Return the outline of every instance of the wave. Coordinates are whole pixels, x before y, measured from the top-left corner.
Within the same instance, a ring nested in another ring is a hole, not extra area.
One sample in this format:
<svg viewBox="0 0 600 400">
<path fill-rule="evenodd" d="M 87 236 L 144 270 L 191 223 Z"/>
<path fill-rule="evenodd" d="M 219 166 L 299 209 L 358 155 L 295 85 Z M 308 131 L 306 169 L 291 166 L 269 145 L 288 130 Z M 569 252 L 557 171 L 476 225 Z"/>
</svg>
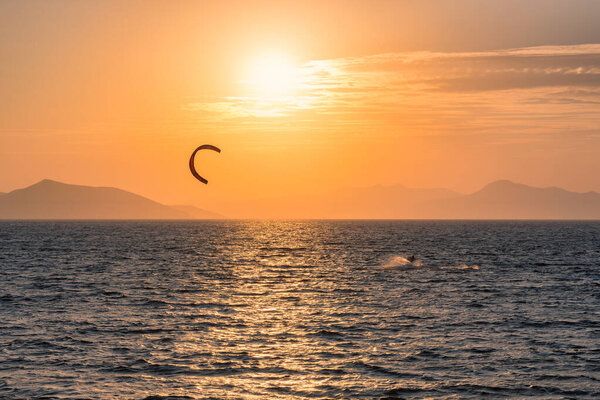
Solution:
<svg viewBox="0 0 600 400">
<path fill-rule="evenodd" d="M 425 265 L 420 259 L 416 259 L 412 261 L 405 257 L 400 255 L 394 255 L 387 258 L 384 263 L 380 265 L 381 268 L 388 269 L 420 269 L 424 268 L 432 270 L 479 270 L 480 266 L 475 264 L 471 265 L 464 263 L 460 263 L 457 265 L 433 266 Z"/>
<path fill-rule="evenodd" d="M 461 264 L 454 266 L 446 266 L 440 267 L 440 269 L 453 270 L 478 270 L 481 268 L 477 265 L 469 265 L 462 263 Z"/>
</svg>

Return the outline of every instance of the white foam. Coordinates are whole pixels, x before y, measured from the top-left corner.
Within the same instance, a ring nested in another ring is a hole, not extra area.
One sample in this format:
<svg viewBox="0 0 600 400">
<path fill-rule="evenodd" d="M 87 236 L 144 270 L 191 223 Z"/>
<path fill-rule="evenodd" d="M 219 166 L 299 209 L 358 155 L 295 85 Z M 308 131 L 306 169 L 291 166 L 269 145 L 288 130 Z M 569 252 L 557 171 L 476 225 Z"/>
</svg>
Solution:
<svg viewBox="0 0 600 400">
<path fill-rule="evenodd" d="M 393 255 L 386 259 L 386 261 L 380 266 L 383 268 L 388 268 L 407 269 L 425 267 L 423 263 L 421 260 L 416 260 L 412 262 L 407 258 L 403 256 L 397 255 Z M 457 265 L 442 266 L 440 267 L 426 267 L 433 270 L 478 270 L 481 268 L 477 265 L 468 265 L 464 263 L 461 263 Z"/>
<path fill-rule="evenodd" d="M 477 265 L 472 265 L 470 266 L 466 264 L 462 263 L 457 266 L 450 266 L 442 267 L 442 269 L 446 269 L 465 270 L 478 270 L 481 268 Z"/>
<path fill-rule="evenodd" d="M 411 267 L 419 267 L 424 266 L 420 260 L 416 260 L 412 262 L 405 257 L 401 256 L 390 256 L 382 266 L 384 268 L 388 268 Z"/>
</svg>

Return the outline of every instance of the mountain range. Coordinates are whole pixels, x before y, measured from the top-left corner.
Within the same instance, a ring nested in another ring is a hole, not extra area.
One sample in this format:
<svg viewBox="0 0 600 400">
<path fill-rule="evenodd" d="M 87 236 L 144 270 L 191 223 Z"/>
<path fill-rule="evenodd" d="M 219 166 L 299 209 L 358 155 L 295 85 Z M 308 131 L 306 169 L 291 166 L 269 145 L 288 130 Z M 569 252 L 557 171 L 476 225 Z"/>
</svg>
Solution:
<svg viewBox="0 0 600 400">
<path fill-rule="evenodd" d="M 388 219 L 600 219 L 600 194 L 594 192 L 577 193 L 554 187 L 546 188 L 538 188 L 503 180 L 499 180 L 488 184 L 480 190 L 470 194 L 462 194 L 446 189 L 420 189 L 408 188 L 400 185 L 345 189 L 318 196 L 295 196 L 256 200 L 242 203 L 224 204 L 221 208 L 223 212 L 232 217 L 275 218 Z"/>
<path fill-rule="evenodd" d="M 342 189 L 324 195 L 279 197 L 240 202 L 222 203 L 219 208 L 229 217 L 244 218 L 412 219 L 600 219 L 600 194 L 594 192 L 578 193 L 554 187 L 538 188 L 503 180 L 487 184 L 480 190 L 470 194 L 462 194 L 446 189 L 414 189 L 400 185 Z M 28 187 L 7 193 L 0 193 L 0 219 L 204 219 L 225 218 L 223 215 L 188 205 L 167 206 L 136 194 L 112 187 L 96 187 L 66 184 L 46 179 Z"/>
<path fill-rule="evenodd" d="M 0 219 L 201 219 L 224 218 L 221 215 L 190 206 L 167 206 L 133 193 L 110 187 L 96 187 L 67 184 L 46 179 L 28 187 L 0 195 Z"/>
</svg>

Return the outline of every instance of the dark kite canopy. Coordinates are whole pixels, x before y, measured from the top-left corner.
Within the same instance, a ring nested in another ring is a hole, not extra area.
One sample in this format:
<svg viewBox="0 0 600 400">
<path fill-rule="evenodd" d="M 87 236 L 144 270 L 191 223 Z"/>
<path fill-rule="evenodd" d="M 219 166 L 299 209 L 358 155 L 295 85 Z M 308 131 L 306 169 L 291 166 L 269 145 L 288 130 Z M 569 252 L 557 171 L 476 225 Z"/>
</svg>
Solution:
<svg viewBox="0 0 600 400">
<path fill-rule="evenodd" d="M 196 170 L 194 165 L 195 157 L 196 153 L 200 150 L 211 150 L 215 151 L 219 153 L 221 152 L 221 150 L 215 146 L 206 144 L 207 145 L 202 145 L 195 149 L 190 158 L 189 163 L 189 167 L 191 172 L 194 177 L 203 183 L 206 184 L 208 183 L 208 180 L 199 175 Z"/>
</svg>

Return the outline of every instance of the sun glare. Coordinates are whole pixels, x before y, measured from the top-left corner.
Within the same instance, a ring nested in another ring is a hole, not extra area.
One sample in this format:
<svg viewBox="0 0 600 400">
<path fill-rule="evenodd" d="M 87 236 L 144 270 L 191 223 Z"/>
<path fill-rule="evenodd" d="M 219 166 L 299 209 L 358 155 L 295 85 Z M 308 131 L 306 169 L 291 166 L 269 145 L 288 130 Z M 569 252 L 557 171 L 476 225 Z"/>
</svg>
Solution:
<svg viewBox="0 0 600 400">
<path fill-rule="evenodd" d="M 299 70 L 285 55 L 276 53 L 264 54 L 255 60 L 250 66 L 245 83 L 249 84 L 256 95 L 267 97 L 274 97 L 288 95 L 292 94 L 299 86 L 300 82 Z"/>
</svg>

